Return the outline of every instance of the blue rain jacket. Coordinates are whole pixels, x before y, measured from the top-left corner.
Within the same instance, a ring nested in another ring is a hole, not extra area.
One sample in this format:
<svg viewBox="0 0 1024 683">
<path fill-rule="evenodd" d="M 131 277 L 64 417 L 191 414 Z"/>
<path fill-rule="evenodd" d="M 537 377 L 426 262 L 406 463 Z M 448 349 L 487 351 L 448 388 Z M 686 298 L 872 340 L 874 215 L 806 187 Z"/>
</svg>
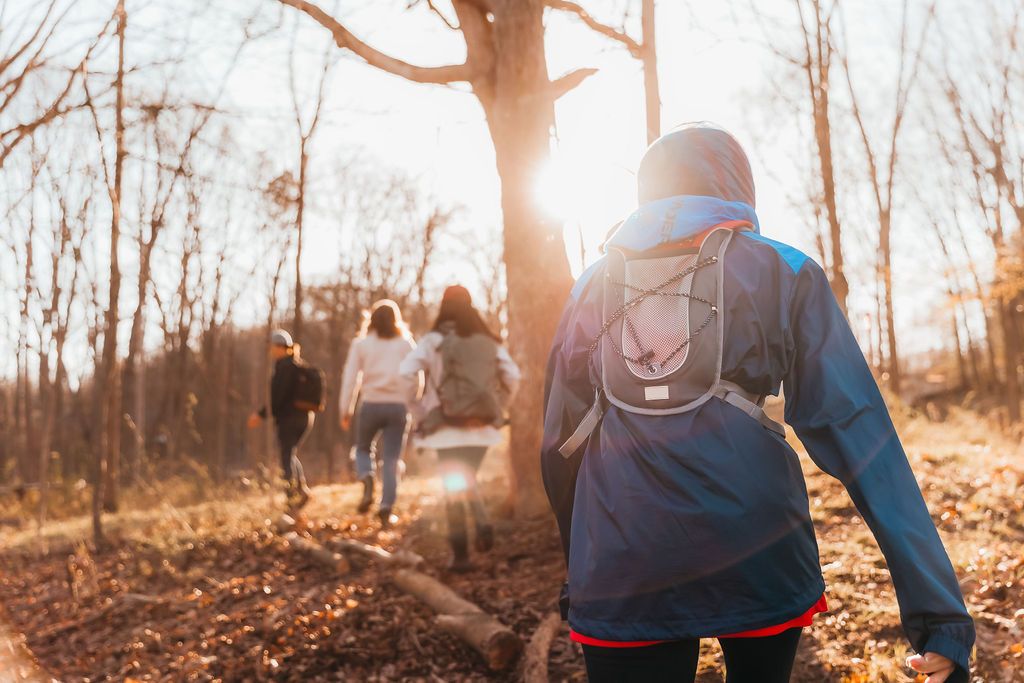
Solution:
<svg viewBox="0 0 1024 683">
<path fill-rule="evenodd" d="M 567 459 L 557 451 L 593 403 L 600 369 L 590 365 L 588 348 L 602 326 L 603 259 L 579 277 L 554 339 L 547 371 L 542 468 L 546 490 L 559 525 L 568 565 L 569 625 L 588 637 L 617 641 L 645 641 L 708 637 L 774 626 L 806 613 L 825 589 L 801 466 L 789 443 L 734 406 L 714 398 L 690 412 L 665 416 L 640 415 L 610 406 L 589 440 Z M 966 681 L 974 633 L 957 581 L 875 381 L 820 266 L 797 249 L 762 236 L 751 204 L 706 196 L 682 196 L 648 202 L 623 223 L 610 242 L 639 252 L 685 239 L 727 221 L 748 221 L 754 230 L 736 233 L 724 258 L 724 340 L 722 377 L 753 393 L 778 395 L 785 387 L 785 417 L 817 465 L 843 483 L 883 551 L 892 576 L 907 637 L 916 651 L 941 653 L 960 667 L 950 681 Z"/>
</svg>

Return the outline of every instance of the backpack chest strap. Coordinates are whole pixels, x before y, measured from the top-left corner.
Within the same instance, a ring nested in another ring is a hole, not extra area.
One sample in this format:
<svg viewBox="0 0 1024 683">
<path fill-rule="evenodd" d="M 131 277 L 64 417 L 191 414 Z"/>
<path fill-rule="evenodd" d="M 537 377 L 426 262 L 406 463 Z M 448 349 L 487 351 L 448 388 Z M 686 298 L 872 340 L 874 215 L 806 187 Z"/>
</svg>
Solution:
<svg viewBox="0 0 1024 683">
<path fill-rule="evenodd" d="M 757 420 L 765 427 L 785 438 L 785 426 L 768 416 L 763 407 L 765 397 L 751 393 L 735 383 L 720 379 L 714 391 L 715 396 L 745 412 L 751 417 Z"/>
<path fill-rule="evenodd" d="M 768 416 L 763 407 L 765 397 L 752 394 L 733 382 L 720 379 L 713 395 L 741 410 L 759 422 L 766 428 L 785 438 L 785 426 Z M 598 426 L 605 411 L 605 400 L 600 392 L 596 392 L 594 402 L 573 432 L 558 449 L 563 458 L 569 459 L 586 441 Z"/>
</svg>

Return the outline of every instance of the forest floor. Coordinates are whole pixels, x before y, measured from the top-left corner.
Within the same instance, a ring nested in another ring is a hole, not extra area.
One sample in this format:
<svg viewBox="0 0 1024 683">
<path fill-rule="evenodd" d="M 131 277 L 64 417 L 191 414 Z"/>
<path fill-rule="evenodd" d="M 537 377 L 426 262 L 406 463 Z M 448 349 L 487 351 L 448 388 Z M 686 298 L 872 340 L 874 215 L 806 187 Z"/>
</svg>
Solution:
<svg viewBox="0 0 1024 683">
<path fill-rule="evenodd" d="M 273 531 L 280 498 L 234 492 L 214 501 L 180 509 L 165 505 L 108 517 L 109 548 L 97 553 L 88 546 L 89 519 L 77 518 L 48 525 L 41 536 L 33 529 L 0 532 L 0 629 L 24 634 L 27 647 L 42 669 L 57 680 L 452 681 L 517 681 L 517 673 L 491 674 L 475 651 L 433 626 L 431 610 L 389 584 L 386 569 L 368 562 L 341 576 L 307 562 Z M 978 630 L 976 682 L 1024 681 L 1024 454 L 1019 444 L 1000 435 L 982 419 L 955 410 L 944 423 L 916 417 L 899 420 L 901 433 L 935 519 L 955 565 Z M 426 570 L 506 624 L 527 641 L 542 617 L 553 611 L 563 571 L 558 535 L 550 516 L 498 523 L 498 545 L 467 574 L 446 574 L 443 512 L 435 479 L 411 476 L 402 485 L 399 524 L 383 532 L 374 516 L 351 513 L 358 495 L 355 485 L 319 487 L 298 526 L 315 539 L 354 538 L 390 549 L 410 549 L 426 557 Z M 901 665 L 907 651 L 889 576 L 877 546 L 841 486 L 805 461 L 812 512 L 817 527 L 830 611 L 805 631 L 793 681 L 858 683 L 914 680 Z M 551 680 L 584 681 L 582 658 L 564 630 L 550 651 Z M 720 652 L 716 642 L 705 640 L 699 682 L 722 681 Z M 490 501 L 501 501 L 503 464 L 499 452 L 487 462 Z"/>
</svg>

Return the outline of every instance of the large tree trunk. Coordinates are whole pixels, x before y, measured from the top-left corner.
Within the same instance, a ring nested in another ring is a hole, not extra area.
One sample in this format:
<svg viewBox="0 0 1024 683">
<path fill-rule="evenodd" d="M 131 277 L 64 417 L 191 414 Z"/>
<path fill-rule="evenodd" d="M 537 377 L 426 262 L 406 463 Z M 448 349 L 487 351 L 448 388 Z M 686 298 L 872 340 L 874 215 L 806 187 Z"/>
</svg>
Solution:
<svg viewBox="0 0 1024 683">
<path fill-rule="evenodd" d="M 504 259 L 506 266 L 509 306 L 509 332 L 512 351 L 523 371 L 523 383 L 511 409 L 512 425 L 510 452 L 514 498 L 522 511 L 538 510 L 542 501 L 538 461 L 542 432 L 542 410 L 545 367 L 552 338 L 572 283 L 560 225 L 540 212 L 535 195 L 536 178 L 549 153 L 549 137 L 554 118 L 552 99 L 544 96 L 548 81 L 544 48 L 543 5 L 536 0 L 507 0 L 500 4 L 500 21 L 495 22 L 496 88 L 492 105 L 484 104 L 495 148 L 497 167 L 501 183 L 504 226 Z"/>
</svg>

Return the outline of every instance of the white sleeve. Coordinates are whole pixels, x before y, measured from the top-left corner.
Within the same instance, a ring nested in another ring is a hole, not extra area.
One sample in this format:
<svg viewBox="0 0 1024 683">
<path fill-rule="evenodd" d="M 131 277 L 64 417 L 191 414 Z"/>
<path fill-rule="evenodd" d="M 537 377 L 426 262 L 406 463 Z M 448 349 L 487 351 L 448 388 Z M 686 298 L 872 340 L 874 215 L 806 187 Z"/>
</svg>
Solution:
<svg viewBox="0 0 1024 683">
<path fill-rule="evenodd" d="M 357 339 L 353 341 L 349 349 L 342 377 L 339 405 L 339 414 L 342 419 L 351 415 L 354 409 L 353 403 L 361 378 L 362 366 L 360 349 L 361 341 Z"/>
<path fill-rule="evenodd" d="M 399 369 L 399 374 L 403 381 L 403 389 L 407 404 L 411 406 L 416 403 L 419 398 L 424 378 L 428 372 L 430 357 L 434 350 L 430 342 L 431 336 L 428 334 L 413 347 L 400 364 Z"/>
</svg>

